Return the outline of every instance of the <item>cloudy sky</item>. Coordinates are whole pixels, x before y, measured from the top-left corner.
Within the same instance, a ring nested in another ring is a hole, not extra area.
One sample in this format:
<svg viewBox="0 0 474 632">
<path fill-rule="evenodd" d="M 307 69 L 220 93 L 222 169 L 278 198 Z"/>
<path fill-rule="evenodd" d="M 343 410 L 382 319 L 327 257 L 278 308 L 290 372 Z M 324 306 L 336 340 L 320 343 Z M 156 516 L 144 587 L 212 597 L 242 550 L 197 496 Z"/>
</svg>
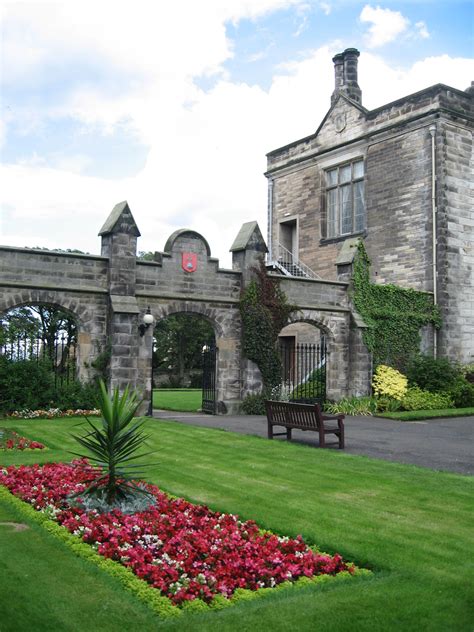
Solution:
<svg viewBox="0 0 474 632">
<path fill-rule="evenodd" d="M 333 88 L 332 56 L 350 46 L 360 49 L 359 78 L 364 106 L 371 109 L 439 82 L 464 90 L 474 78 L 472 2 L 459 0 L 407 0 L 367 3 L 350 0 L 113 0 L 64 0 L 56 2 L 1 1 L 0 109 L 0 244 L 80 249 L 94 254 L 100 251 L 98 232 L 115 203 L 127 199 L 141 232 L 139 250 L 162 250 L 168 236 L 177 228 L 191 228 L 203 234 L 222 267 L 232 266 L 228 250 L 242 223 L 256 219 L 266 235 L 266 152 L 314 132 L 328 109 Z"/>
</svg>

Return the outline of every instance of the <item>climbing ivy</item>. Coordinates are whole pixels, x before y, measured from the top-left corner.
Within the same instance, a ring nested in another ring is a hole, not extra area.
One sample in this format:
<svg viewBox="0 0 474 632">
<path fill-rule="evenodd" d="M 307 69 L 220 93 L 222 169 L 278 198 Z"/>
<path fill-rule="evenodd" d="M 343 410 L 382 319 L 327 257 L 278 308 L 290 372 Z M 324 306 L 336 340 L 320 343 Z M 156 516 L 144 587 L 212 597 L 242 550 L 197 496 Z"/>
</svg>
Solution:
<svg viewBox="0 0 474 632">
<path fill-rule="evenodd" d="M 257 364 L 262 376 L 264 391 L 280 384 L 281 378 L 281 362 L 277 347 L 277 341 L 279 332 L 288 322 L 289 315 L 298 308 L 289 303 L 285 294 L 280 288 L 278 280 L 268 275 L 263 259 L 260 259 L 259 266 L 252 269 L 256 277 L 251 281 L 242 293 L 240 303 L 240 310 L 243 328 L 243 351 L 246 357 Z"/>
<path fill-rule="evenodd" d="M 404 370 L 410 358 L 418 352 L 420 344 L 420 327 L 431 323 L 438 329 L 442 323 L 438 307 L 434 305 L 430 294 L 390 284 L 383 285 L 370 283 L 370 261 L 363 243 L 360 241 L 354 262 L 353 277 L 353 304 L 368 326 L 363 335 L 364 342 L 373 355 L 374 366 L 385 364 Z"/>
</svg>

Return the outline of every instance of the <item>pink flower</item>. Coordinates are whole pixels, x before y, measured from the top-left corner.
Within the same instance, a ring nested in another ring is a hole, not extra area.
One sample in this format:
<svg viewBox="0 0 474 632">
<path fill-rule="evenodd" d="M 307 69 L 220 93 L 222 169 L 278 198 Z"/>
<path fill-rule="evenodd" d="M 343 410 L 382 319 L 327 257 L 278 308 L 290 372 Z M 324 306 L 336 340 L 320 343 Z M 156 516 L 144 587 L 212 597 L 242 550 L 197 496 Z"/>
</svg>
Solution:
<svg viewBox="0 0 474 632">
<path fill-rule="evenodd" d="M 194 505 L 182 499 L 171 499 L 153 485 L 147 485 L 147 489 L 154 495 L 156 504 L 141 512 L 131 515 L 123 514 L 118 510 L 102 514 L 70 506 L 66 497 L 79 493 L 100 476 L 102 472 L 83 459 L 67 464 L 56 463 L 19 467 L 11 466 L 0 472 L 0 481 L 16 495 L 41 510 L 53 508 L 56 520 L 66 528 L 97 548 L 99 554 L 120 562 L 172 600 L 176 605 L 199 597 L 208 602 L 218 593 L 230 597 L 237 588 L 257 589 L 263 586 L 272 587 L 284 581 L 321 574 L 335 574 L 343 570 L 354 571 L 338 556 L 323 555 L 308 548 L 300 536 L 293 539 L 260 533 L 257 525 L 253 521 L 240 522 L 236 516 L 214 512 L 202 505 Z"/>
</svg>

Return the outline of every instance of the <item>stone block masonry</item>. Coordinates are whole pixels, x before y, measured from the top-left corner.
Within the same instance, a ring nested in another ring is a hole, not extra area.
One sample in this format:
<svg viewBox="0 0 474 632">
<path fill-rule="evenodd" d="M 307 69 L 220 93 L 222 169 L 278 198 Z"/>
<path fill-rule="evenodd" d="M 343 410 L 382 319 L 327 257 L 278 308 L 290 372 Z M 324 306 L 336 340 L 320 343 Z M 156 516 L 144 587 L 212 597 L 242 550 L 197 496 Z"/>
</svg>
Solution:
<svg viewBox="0 0 474 632">
<path fill-rule="evenodd" d="M 89 379 L 94 373 L 91 365 L 100 353 L 110 350 L 109 376 L 111 388 L 118 387 L 121 392 L 127 387 L 141 391 L 145 401 L 139 413 L 146 413 L 151 394 L 152 327 L 140 337 L 139 326 L 148 307 L 156 321 L 178 313 L 192 314 L 207 319 L 214 329 L 217 349 L 217 410 L 221 413 L 236 413 L 245 394 L 258 391 L 262 386 L 258 368 L 242 356 L 239 302 L 242 289 L 252 278 L 253 268 L 267 249 L 256 221 L 244 224 L 232 247 L 233 270 L 221 269 L 204 237 L 194 231 L 183 229 L 173 233 L 154 263 L 137 260 L 137 240 L 140 234 L 127 202 L 115 206 L 99 233 L 102 240 L 101 256 L 84 255 L 5 247 L 0 247 L 0 314 L 20 305 L 43 303 L 59 306 L 73 315 L 78 325 L 79 377 Z M 350 348 L 350 309 L 347 294 L 347 283 L 308 281 L 284 278 L 281 285 L 290 298 L 303 308 L 293 318 L 314 324 L 326 332 L 334 361 L 328 375 L 328 395 L 334 399 L 352 392 L 349 377 L 359 370 L 351 366 L 354 356 Z M 183 255 L 192 254 L 196 263 L 194 272 L 185 271 Z M 361 356 L 357 361 L 362 367 L 366 350 L 358 349 Z"/>
</svg>

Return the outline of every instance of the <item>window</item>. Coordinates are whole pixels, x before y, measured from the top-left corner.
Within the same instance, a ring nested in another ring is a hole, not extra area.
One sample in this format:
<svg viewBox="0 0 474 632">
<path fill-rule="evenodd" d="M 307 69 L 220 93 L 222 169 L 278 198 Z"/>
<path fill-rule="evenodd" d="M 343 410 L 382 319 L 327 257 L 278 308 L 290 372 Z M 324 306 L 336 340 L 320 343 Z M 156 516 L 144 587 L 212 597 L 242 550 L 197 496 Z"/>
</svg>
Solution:
<svg viewBox="0 0 474 632">
<path fill-rule="evenodd" d="M 365 228 L 364 177 L 364 164 L 362 159 L 330 169 L 326 171 L 327 238 L 342 236 L 361 231 Z"/>
</svg>

